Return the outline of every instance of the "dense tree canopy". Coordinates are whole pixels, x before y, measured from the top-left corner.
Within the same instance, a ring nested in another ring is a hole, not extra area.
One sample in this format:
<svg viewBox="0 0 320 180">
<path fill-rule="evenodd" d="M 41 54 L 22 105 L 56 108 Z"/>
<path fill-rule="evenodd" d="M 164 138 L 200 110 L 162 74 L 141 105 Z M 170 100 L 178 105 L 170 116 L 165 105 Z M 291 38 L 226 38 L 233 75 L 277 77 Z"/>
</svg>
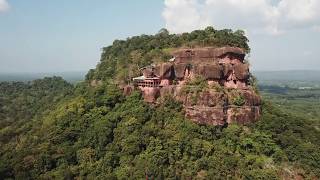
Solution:
<svg viewBox="0 0 320 180">
<path fill-rule="evenodd" d="M 135 92 L 129 96 L 124 96 L 120 89 L 109 79 L 119 77 L 123 68 L 133 68 L 149 62 L 153 54 L 163 54 L 168 48 L 207 41 L 213 45 L 235 45 L 249 50 L 246 39 L 242 31 L 233 32 L 229 30 L 217 31 L 210 27 L 202 31 L 196 31 L 179 35 L 170 35 L 165 29 L 153 36 L 142 35 L 138 37 L 133 37 L 125 41 L 115 41 L 112 46 L 104 48 L 101 61 L 96 70 L 89 71 L 86 82 L 80 83 L 75 87 L 56 77 L 37 80 L 27 84 L 19 83 L 0 83 L 0 124 L 0 179 L 10 178 L 19 179 L 140 179 L 148 177 L 158 179 L 273 179 L 301 177 L 311 178 L 320 176 L 320 141 L 320 133 L 309 120 L 282 111 L 267 102 L 263 104 L 263 116 L 259 122 L 249 126 L 231 125 L 224 127 L 200 125 L 193 123 L 184 117 L 182 105 L 169 96 L 164 98 L 162 104 L 151 106 L 143 102 L 140 92 Z M 103 83 L 94 87 L 89 85 L 89 80 L 102 79 Z"/>
</svg>

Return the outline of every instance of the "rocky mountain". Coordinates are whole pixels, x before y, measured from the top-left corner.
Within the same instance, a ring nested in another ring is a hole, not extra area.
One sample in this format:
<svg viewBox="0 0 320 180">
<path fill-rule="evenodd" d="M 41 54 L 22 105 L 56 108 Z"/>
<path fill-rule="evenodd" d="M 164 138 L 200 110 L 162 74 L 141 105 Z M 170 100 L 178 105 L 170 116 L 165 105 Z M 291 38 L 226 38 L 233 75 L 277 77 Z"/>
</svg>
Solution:
<svg viewBox="0 0 320 180">
<path fill-rule="evenodd" d="M 245 53 L 243 49 L 235 47 L 222 47 L 220 48 L 208 47 L 202 48 L 179 48 L 171 52 L 172 58 L 166 62 L 160 63 L 156 65 L 145 67 L 141 69 L 141 76 L 134 78 L 131 85 L 124 87 L 125 94 L 129 94 L 134 89 L 139 89 L 143 94 L 145 101 L 151 103 L 161 103 L 161 97 L 172 96 L 177 100 L 183 103 L 186 117 L 199 124 L 222 125 L 233 123 L 245 124 L 256 121 L 259 117 L 261 113 L 261 99 L 250 82 L 251 76 L 248 63 L 244 61 Z"/>
<path fill-rule="evenodd" d="M 156 35 L 143 35 L 131 37 L 124 40 L 115 40 L 112 45 L 103 48 L 101 59 L 96 68 L 89 71 L 84 81 L 72 85 L 59 78 L 46 78 L 28 83 L 0 83 L 0 179 L 144 179 L 320 179 L 320 140 L 319 126 L 313 121 L 302 116 L 292 115 L 265 101 L 261 104 L 259 95 L 255 92 L 255 82 L 249 71 L 249 67 L 245 55 L 250 52 L 248 40 L 242 31 L 218 30 L 209 27 L 205 29 L 181 34 L 170 34 L 164 28 Z"/>
</svg>

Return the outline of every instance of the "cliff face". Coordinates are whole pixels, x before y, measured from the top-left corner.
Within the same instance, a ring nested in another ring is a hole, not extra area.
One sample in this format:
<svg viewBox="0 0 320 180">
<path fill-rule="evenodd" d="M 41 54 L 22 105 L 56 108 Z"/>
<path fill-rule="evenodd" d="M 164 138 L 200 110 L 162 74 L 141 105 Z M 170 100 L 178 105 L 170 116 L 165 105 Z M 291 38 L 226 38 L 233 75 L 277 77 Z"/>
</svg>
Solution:
<svg viewBox="0 0 320 180">
<path fill-rule="evenodd" d="M 261 113 L 261 99 L 248 83 L 250 77 L 249 66 L 244 61 L 245 54 L 243 50 L 239 48 L 232 47 L 214 48 L 209 47 L 207 48 L 185 49 L 180 49 L 172 53 L 173 58 L 167 62 L 154 66 L 146 67 L 141 70 L 143 75 L 133 79 L 134 83 L 134 88 L 138 88 L 142 91 L 145 101 L 151 103 L 157 103 L 159 97 L 170 95 L 183 103 L 186 116 L 195 122 L 200 124 L 221 125 L 228 123 L 237 123 L 244 124 L 258 120 Z M 127 94 L 131 91 L 132 87 L 129 86 L 124 89 Z"/>
</svg>

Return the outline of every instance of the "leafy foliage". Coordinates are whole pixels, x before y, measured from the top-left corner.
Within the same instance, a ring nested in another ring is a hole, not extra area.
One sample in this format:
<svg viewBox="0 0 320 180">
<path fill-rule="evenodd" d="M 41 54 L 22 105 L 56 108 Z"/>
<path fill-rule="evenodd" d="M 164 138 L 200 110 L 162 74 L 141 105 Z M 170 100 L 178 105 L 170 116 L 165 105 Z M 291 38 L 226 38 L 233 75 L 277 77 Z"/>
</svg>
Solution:
<svg viewBox="0 0 320 180">
<path fill-rule="evenodd" d="M 237 106 L 243 106 L 245 104 L 245 100 L 243 96 L 239 95 L 235 97 L 233 97 L 235 98 L 231 100 L 234 101 L 232 103 Z"/>
<path fill-rule="evenodd" d="M 1 167 L 0 172 L 2 177 L 13 177 L 20 179 L 40 177 L 46 179 L 75 178 L 75 177 L 105 179 L 125 179 L 129 178 L 138 179 L 148 176 L 158 179 L 179 177 L 184 179 L 193 177 L 206 179 L 247 178 L 277 179 L 285 167 L 283 163 L 296 164 L 305 170 L 304 176 L 319 176 L 317 148 L 319 148 L 318 136 L 315 130 L 302 119 L 299 124 L 292 116 L 285 114 L 268 104 L 264 104 L 265 113 L 261 121 L 251 127 L 232 125 L 225 127 L 201 126 L 184 119 L 181 106 L 168 96 L 160 106 L 152 107 L 144 103 L 139 92 L 135 92 L 130 96 L 126 97 L 122 96 L 122 92 L 114 85 L 107 85 L 96 88 L 88 88 L 86 93 L 62 102 L 52 111 L 35 120 L 31 129 L 17 136 L 18 141 L 2 144 L 1 149 Z M 304 151 L 310 152 L 306 155 Z"/>
<path fill-rule="evenodd" d="M 137 69 L 150 64 L 169 59 L 170 57 L 169 52 L 176 48 L 183 46 L 189 47 L 204 46 L 214 46 L 218 47 L 225 46 L 233 46 L 242 48 L 249 52 L 248 40 L 243 31 L 239 30 L 234 32 L 230 29 L 216 30 L 212 27 L 208 27 L 203 30 L 197 30 L 190 33 L 176 34 L 171 34 L 165 29 L 160 30 L 158 34 L 154 35 L 148 35 L 134 36 L 125 40 L 115 40 L 111 46 L 105 47 L 103 49 L 100 62 L 95 70 L 90 70 L 86 77 L 87 80 L 99 79 L 104 80 L 113 79 L 118 80 L 119 83 L 124 83 L 130 80 L 130 78 L 138 73 Z M 134 74 L 129 74 L 130 72 Z"/>
<path fill-rule="evenodd" d="M 205 30 L 179 35 L 171 35 L 164 29 L 154 36 L 145 36 L 133 37 L 125 41 L 115 41 L 113 45 L 104 49 L 101 62 L 95 70 L 90 70 L 86 80 L 103 79 L 103 83 L 99 86 L 91 87 L 88 82 L 80 83 L 74 87 L 59 78 L 47 78 L 26 84 L 20 83 L 0 83 L 0 90 L 1 94 L 0 119 L 1 126 L 0 133 L 0 177 L 4 179 L 8 178 L 17 179 L 141 179 L 147 177 L 158 179 L 268 179 L 293 178 L 300 176 L 307 178 L 316 178 L 320 176 L 319 167 L 320 158 L 319 151 L 320 143 L 319 130 L 313 126 L 311 121 L 283 111 L 266 102 L 263 106 L 263 115 L 261 121 L 250 126 L 230 125 L 226 127 L 198 125 L 185 118 L 182 109 L 182 105 L 169 96 L 165 97 L 160 105 L 151 106 L 143 102 L 140 92 L 134 92 L 129 96 L 125 97 L 120 89 L 109 79 L 130 76 L 125 74 L 126 68 L 140 66 L 147 63 L 155 54 L 164 55 L 165 49 L 187 44 L 192 45 L 205 41 L 209 44 L 214 42 L 217 46 L 229 44 L 249 49 L 246 45 L 246 39 L 241 31 L 232 32 L 228 30 L 217 31 L 210 27 Z M 202 87 L 202 83 L 200 79 L 190 84 Z"/>
<path fill-rule="evenodd" d="M 235 89 L 229 89 L 228 92 L 228 96 L 230 96 L 230 98 L 231 102 L 229 102 L 233 105 L 239 106 L 243 106 L 245 104 L 245 100 L 243 96 L 240 91 L 239 91 Z"/>
</svg>

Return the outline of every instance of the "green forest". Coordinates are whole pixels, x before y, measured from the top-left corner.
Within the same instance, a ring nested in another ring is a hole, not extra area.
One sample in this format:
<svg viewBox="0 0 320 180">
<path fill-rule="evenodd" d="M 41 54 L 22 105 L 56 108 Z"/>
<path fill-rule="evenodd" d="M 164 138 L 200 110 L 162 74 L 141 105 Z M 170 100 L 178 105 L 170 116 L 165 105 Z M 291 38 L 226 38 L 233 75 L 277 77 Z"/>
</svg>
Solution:
<svg viewBox="0 0 320 180">
<path fill-rule="evenodd" d="M 294 106 L 290 107 L 290 103 L 298 103 L 302 101 L 287 101 L 285 94 L 278 94 L 262 88 L 263 102 L 263 115 L 258 122 L 248 125 L 209 126 L 196 124 L 185 118 L 181 104 L 168 95 L 161 104 L 152 106 L 144 102 L 140 92 L 134 92 L 129 96 L 124 96 L 118 85 L 130 81 L 136 70 L 145 65 L 165 60 L 171 50 L 178 47 L 215 46 L 235 46 L 243 48 L 249 53 L 248 40 L 243 31 L 219 30 L 208 28 L 178 35 L 169 33 L 165 28 L 154 35 L 135 36 L 124 40 L 115 40 L 112 45 L 104 48 L 97 68 L 89 71 L 84 81 L 72 85 L 59 77 L 44 78 L 26 83 L 18 82 L 0 82 L 0 179 L 163 179 L 292 179 L 296 178 L 315 179 L 320 178 L 320 135 L 319 120 L 316 114 L 304 115 L 307 110 Z M 290 95 L 299 97 L 300 91 L 290 91 Z M 102 83 L 92 85 L 93 80 Z M 280 99 L 283 104 L 279 107 Z"/>
</svg>

